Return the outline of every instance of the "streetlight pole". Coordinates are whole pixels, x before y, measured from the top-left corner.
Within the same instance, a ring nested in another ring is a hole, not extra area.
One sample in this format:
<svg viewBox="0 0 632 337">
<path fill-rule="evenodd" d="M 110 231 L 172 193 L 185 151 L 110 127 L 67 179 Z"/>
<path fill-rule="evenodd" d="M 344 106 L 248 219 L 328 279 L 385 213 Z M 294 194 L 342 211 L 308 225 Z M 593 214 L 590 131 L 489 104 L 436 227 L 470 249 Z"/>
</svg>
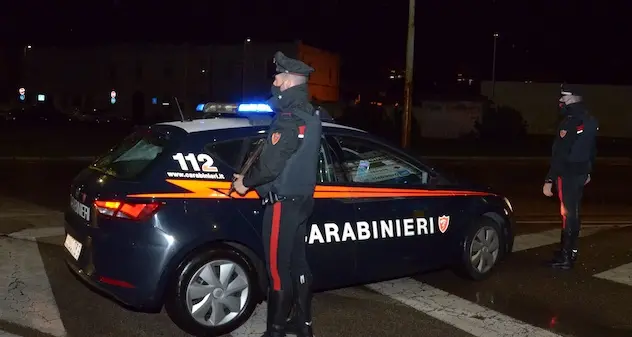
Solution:
<svg viewBox="0 0 632 337">
<path fill-rule="evenodd" d="M 23 48 L 22 68 L 23 76 L 23 81 L 26 74 L 27 62 L 27 56 L 28 52 L 32 49 L 32 45 L 28 45 Z"/>
<path fill-rule="evenodd" d="M 497 42 L 499 35 L 498 33 L 494 33 L 493 36 L 494 40 L 493 41 L 493 54 L 492 75 L 492 87 L 491 100 L 493 101 L 495 94 L 495 85 L 496 79 L 495 81 L 496 69 L 496 60 L 497 46 Z"/>
<path fill-rule="evenodd" d="M 407 148 L 410 142 L 410 137 L 412 118 L 412 102 L 413 80 L 414 47 L 415 27 L 415 0 L 409 0 L 409 9 L 408 32 L 407 42 L 406 61 L 405 81 L 404 104 L 403 120 L 402 141 L 402 147 Z"/>
<path fill-rule="evenodd" d="M 246 101 L 245 100 L 246 92 L 246 72 L 247 52 L 247 47 L 251 40 L 250 38 L 246 38 L 244 41 L 243 46 L 242 68 L 242 102 Z"/>
</svg>

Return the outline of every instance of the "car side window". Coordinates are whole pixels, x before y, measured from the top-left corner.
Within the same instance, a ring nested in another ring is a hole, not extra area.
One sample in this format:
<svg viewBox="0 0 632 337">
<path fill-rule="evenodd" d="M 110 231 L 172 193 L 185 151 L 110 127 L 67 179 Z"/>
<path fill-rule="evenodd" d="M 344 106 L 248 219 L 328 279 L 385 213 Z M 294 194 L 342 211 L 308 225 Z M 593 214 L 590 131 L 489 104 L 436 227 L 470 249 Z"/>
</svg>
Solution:
<svg viewBox="0 0 632 337">
<path fill-rule="evenodd" d="M 429 184 L 430 174 L 424 170 L 415 166 L 391 151 L 387 148 L 371 141 L 354 137 L 346 136 L 334 136 L 333 138 L 340 146 L 341 150 L 339 155 L 346 178 L 349 183 L 370 184 L 411 185 Z"/>
<path fill-rule="evenodd" d="M 265 136 L 258 136 L 256 137 L 227 141 L 209 144 L 205 148 L 206 152 L 215 158 L 224 162 L 236 171 L 239 171 L 241 168 L 255 152 L 265 139 Z M 328 151 L 326 151 L 326 144 L 323 140 L 319 153 L 318 162 L 317 183 L 328 183 L 337 181 L 334 172 L 334 167 L 339 164 L 334 164 Z"/>
<path fill-rule="evenodd" d="M 335 168 L 340 165 L 336 161 L 331 158 L 331 153 L 328 149 L 328 145 L 324 138 L 321 142 L 321 144 L 318 161 L 318 172 L 317 183 L 332 183 L 338 180 L 335 173 Z"/>
<path fill-rule="evenodd" d="M 239 171 L 243 165 L 257 148 L 264 140 L 264 137 L 259 136 L 257 137 L 243 138 L 210 143 L 206 145 L 204 149 L 206 153 L 212 156 L 216 160 L 220 160 L 232 168 L 236 171 Z"/>
</svg>

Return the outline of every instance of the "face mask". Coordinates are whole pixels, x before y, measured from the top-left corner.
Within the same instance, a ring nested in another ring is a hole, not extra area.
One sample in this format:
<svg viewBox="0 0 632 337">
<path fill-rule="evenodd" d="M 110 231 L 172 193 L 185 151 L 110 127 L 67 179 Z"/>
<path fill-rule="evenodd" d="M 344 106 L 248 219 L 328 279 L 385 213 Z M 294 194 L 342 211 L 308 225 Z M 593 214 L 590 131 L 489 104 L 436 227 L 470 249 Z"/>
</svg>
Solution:
<svg viewBox="0 0 632 337">
<path fill-rule="evenodd" d="M 565 103 L 561 102 L 559 103 L 560 113 L 560 114 L 564 115 L 568 114 L 569 109 L 567 105 Z"/>
<path fill-rule="evenodd" d="M 278 108 L 279 102 L 279 95 L 281 95 L 281 91 L 280 88 L 273 85 L 271 87 L 271 92 L 272 96 L 268 99 L 267 104 L 271 106 L 274 110 L 274 108 Z"/>
<path fill-rule="evenodd" d="M 278 96 L 281 95 L 281 91 L 280 87 L 278 87 L 274 85 L 271 86 L 271 91 L 272 95 L 276 97 L 278 100 Z"/>
</svg>

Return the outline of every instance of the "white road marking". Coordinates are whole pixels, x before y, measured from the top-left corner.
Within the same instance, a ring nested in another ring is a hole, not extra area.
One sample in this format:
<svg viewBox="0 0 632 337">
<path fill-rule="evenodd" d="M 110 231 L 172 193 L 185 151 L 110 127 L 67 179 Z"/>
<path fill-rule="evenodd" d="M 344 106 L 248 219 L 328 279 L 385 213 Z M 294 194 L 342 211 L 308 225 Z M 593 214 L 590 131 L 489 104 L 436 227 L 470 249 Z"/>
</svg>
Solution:
<svg viewBox="0 0 632 337">
<path fill-rule="evenodd" d="M 32 241 L 42 238 L 56 236 L 61 236 L 65 235 L 65 231 L 64 227 L 59 227 L 54 227 L 29 228 L 16 232 L 11 233 L 6 236 L 17 239 Z"/>
<path fill-rule="evenodd" d="M 0 255 L 2 263 L 0 263 L 0 294 L 4 294 L 0 298 L 0 320 L 6 321 L 38 330 L 56 336 L 65 336 L 66 332 L 53 294 L 37 244 L 32 242 L 17 240 L 0 236 Z"/>
<path fill-rule="evenodd" d="M 555 229 L 546 231 L 521 235 L 516 236 L 514 240 L 513 252 L 516 252 L 531 249 L 549 245 L 559 243 L 560 239 L 560 229 Z M 624 226 L 584 226 L 580 232 L 580 237 L 588 236 L 604 230 L 612 229 L 614 227 L 626 227 Z"/>
<path fill-rule="evenodd" d="M 478 337 L 500 336 L 523 337 L 562 337 L 552 332 L 529 324 L 466 300 L 436 288 L 409 278 L 394 280 L 368 285 L 369 288 L 409 306 L 425 314 Z"/>
<path fill-rule="evenodd" d="M 544 336 L 558 337 L 562 336 L 545 329 L 540 328 L 513 318 L 428 285 L 410 278 L 399 279 L 368 285 L 367 287 L 413 308 L 427 315 L 444 322 L 478 337 L 501 336 L 515 337 Z M 515 236 L 514 251 L 520 251 L 545 246 L 559 242 L 560 236 L 560 229 Z M 580 236 L 588 236 L 607 229 L 619 226 L 591 226 L 580 231 Z"/>
<path fill-rule="evenodd" d="M 632 263 L 628 263 L 620 266 L 594 275 L 595 277 L 611 281 L 630 286 L 632 286 Z"/>
</svg>

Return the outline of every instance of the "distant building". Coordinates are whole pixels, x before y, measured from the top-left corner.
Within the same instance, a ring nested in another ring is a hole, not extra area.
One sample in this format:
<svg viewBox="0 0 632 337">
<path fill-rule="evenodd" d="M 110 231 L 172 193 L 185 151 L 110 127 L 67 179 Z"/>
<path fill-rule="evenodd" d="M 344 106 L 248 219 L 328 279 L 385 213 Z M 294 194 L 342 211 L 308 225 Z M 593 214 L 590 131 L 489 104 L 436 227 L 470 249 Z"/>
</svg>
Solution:
<svg viewBox="0 0 632 337">
<path fill-rule="evenodd" d="M 310 91 L 314 99 L 325 102 L 338 101 L 340 61 L 338 55 L 308 46 L 300 42 L 281 44 L 259 44 L 254 41 L 246 40 L 242 45 L 212 46 L 123 45 L 92 48 L 40 48 L 33 46 L 25 57 L 22 85 L 27 90 L 26 103 L 35 103 L 43 98 L 61 111 L 79 110 L 90 111 L 95 109 L 133 117 L 140 121 L 175 112 L 173 96 L 177 97 L 183 109 L 192 110 L 195 105 L 203 101 L 236 102 L 247 100 L 262 100 L 268 98 L 275 68 L 272 59 L 274 52 L 280 50 L 290 57 L 297 57 L 316 68 L 309 81 Z"/>
</svg>

